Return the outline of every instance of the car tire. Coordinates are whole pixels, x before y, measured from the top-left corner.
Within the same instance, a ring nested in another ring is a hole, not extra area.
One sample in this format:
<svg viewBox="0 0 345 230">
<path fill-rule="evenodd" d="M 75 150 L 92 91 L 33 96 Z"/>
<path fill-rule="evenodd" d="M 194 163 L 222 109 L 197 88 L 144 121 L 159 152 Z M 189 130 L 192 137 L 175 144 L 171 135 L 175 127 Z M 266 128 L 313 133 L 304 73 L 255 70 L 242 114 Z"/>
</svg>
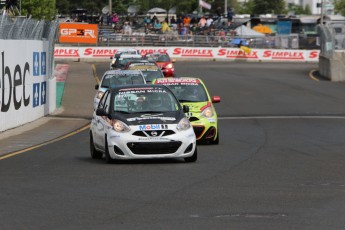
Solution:
<svg viewBox="0 0 345 230">
<path fill-rule="evenodd" d="M 114 162 L 114 161 L 111 157 L 109 153 L 107 138 L 106 136 L 105 138 L 105 159 L 106 163 L 110 164 Z"/>
<path fill-rule="evenodd" d="M 185 162 L 189 163 L 196 162 L 198 157 L 197 151 L 197 147 L 196 146 L 193 154 L 193 155 L 189 157 L 186 157 L 184 158 Z"/>
<path fill-rule="evenodd" d="M 91 132 L 90 134 L 90 148 L 91 158 L 94 159 L 101 159 L 103 155 L 100 151 L 96 150 L 95 146 L 94 145 L 93 136 Z"/>
</svg>

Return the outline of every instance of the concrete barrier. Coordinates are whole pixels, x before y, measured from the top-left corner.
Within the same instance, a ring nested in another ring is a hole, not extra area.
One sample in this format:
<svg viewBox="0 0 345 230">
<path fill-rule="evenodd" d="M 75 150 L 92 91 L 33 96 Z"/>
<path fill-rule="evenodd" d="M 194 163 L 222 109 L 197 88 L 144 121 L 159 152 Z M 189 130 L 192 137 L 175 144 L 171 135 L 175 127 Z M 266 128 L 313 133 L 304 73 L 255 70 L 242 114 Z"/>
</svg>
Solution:
<svg viewBox="0 0 345 230">
<path fill-rule="evenodd" d="M 328 57 L 326 56 L 320 55 L 319 60 L 319 74 L 324 77 L 332 81 L 338 82 L 343 81 L 345 81 L 345 52 L 343 51 L 339 51 L 333 53 L 332 57 Z"/>
</svg>

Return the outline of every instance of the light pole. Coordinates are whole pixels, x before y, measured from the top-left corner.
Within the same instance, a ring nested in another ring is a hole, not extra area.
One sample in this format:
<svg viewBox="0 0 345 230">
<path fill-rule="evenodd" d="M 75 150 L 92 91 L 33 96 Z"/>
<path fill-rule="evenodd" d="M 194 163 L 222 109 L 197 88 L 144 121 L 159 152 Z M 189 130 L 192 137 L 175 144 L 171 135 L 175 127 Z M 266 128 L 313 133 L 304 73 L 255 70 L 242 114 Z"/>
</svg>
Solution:
<svg viewBox="0 0 345 230">
<path fill-rule="evenodd" d="M 109 0 L 109 15 L 112 15 L 112 0 Z"/>
<path fill-rule="evenodd" d="M 227 0 L 224 0 L 224 13 L 226 17 L 227 14 Z"/>
<path fill-rule="evenodd" d="M 325 20 L 323 20 L 324 14 L 324 0 L 321 0 L 321 13 L 320 24 L 323 25 L 323 21 Z"/>
</svg>

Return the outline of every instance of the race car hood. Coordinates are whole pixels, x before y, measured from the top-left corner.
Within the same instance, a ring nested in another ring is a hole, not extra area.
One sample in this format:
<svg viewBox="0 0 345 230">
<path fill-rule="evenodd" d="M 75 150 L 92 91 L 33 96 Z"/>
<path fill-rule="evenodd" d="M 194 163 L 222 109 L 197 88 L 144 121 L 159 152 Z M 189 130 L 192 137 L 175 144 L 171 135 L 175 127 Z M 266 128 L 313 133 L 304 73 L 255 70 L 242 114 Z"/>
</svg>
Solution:
<svg viewBox="0 0 345 230">
<path fill-rule="evenodd" d="M 124 122 L 128 125 L 133 125 L 154 124 L 176 124 L 181 120 L 184 115 L 185 114 L 181 111 L 174 111 L 172 112 L 166 112 L 140 113 L 126 114 L 118 113 L 117 112 L 115 116 L 113 116 L 114 119 L 118 119 Z"/>
<path fill-rule="evenodd" d="M 206 102 L 208 101 L 204 102 L 184 102 L 180 103 L 183 105 L 187 105 L 189 108 L 189 112 L 196 113 L 200 113 L 202 112 L 202 108 L 209 106 L 211 106 L 210 102 Z"/>
</svg>

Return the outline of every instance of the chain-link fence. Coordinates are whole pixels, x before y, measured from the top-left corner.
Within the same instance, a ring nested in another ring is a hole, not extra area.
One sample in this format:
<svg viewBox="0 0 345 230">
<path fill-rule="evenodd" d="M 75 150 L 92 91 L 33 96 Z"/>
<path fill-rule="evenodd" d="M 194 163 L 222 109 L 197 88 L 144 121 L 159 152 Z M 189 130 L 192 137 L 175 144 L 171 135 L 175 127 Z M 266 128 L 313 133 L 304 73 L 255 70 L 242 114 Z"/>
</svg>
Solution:
<svg viewBox="0 0 345 230">
<path fill-rule="evenodd" d="M 17 17 L 13 17 L 6 15 L 2 15 L 0 18 L 0 39 L 7 40 L 39 40 L 48 41 L 49 45 L 47 57 L 48 61 L 47 66 L 47 73 L 49 77 L 53 77 L 52 70 L 53 72 L 54 50 L 54 44 L 57 31 L 58 27 L 58 21 L 52 21 L 38 20 L 21 16 Z"/>
<path fill-rule="evenodd" d="M 329 27 L 323 25 L 319 25 L 321 26 L 318 26 L 318 31 L 320 38 L 320 55 L 321 55 L 325 57 L 331 58 L 333 54 L 334 48 L 334 41 L 332 33 Z"/>
</svg>

